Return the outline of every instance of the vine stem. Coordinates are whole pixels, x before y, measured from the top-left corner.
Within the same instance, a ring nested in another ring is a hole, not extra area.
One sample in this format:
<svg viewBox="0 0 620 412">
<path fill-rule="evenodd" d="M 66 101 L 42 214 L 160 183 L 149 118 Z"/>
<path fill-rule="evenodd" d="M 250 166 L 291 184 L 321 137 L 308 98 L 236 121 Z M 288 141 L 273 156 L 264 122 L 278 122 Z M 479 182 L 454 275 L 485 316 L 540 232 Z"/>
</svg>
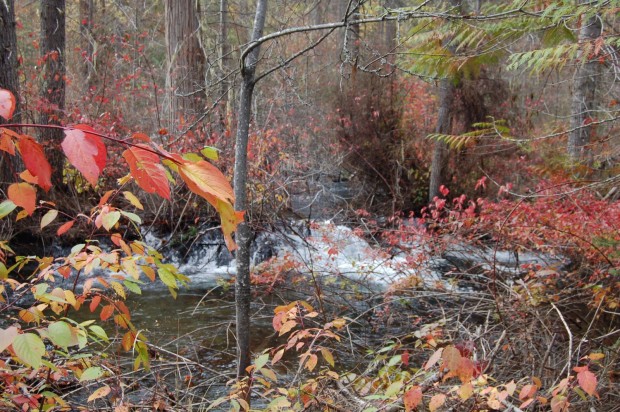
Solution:
<svg viewBox="0 0 620 412">
<path fill-rule="evenodd" d="M 101 133 L 94 131 L 85 131 L 74 126 L 49 125 L 37 124 L 25 124 L 18 123 L 14 124 L 5 124 L 0 127 L 5 128 L 29 128 L 52 129 L 57 129 L 65 131 L 72 130 L 79 130 L 85 133 L 91 134 L 116 143 L 131 147 L 136 147 L 171 161 L 177 164 L 182 164 L 179 161 L 169 154 L 162 151 L 163 149 L 156 150 L 147 146 L 141 146 L 137 144 L 129 142 L 128 139 L 120 139 Z"/>
</svg>

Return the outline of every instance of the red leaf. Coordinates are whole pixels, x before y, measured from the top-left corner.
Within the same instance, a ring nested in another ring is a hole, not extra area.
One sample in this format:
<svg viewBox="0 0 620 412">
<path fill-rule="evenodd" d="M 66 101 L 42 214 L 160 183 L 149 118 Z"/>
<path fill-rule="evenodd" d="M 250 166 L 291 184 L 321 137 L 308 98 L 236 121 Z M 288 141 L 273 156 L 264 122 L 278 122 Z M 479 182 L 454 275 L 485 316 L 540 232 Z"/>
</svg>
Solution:
<svg viewBox="0 0 620 412">
<path fill-rule="evenodd" d="M 27 183 L 14 183 L 9 186 L 8 191 L 8 198 L 14 203 L 18 206 L 22 207 L 28 214 L 28 215 L 32 215 L 36 208 L 36 189 L 31 185 Z"/>
<path fill-rule="evenodd" d="M 9 91 L 4 89 L 0 89 L 0 116 L 9 121 L 13 115 L 16 105 L 16 100 L 14 95 Z"/>
<path fill-rule="evenodd" d="M 77 168 L 92 186 L 96 186 L 99 175 L 102 173 L 106 162 L 106 149 L 102 139 L 96 135 L 87 132 L 94 131 L 91 126 L 84 125 L 76 125 L 75 128 L 63 131 L 66 136 L 61 145 L 70 163 Z"/>
<path fill-rule="evenodd" d="M 420 405 L 422 401 L 422 389 L 418 386 L 414 386 L 408 391 L 404 395 L 404 400 L 405 411 L 408 412 Z"/>
<path fill-rule="evenodd" d="M 57 236 L 61 236 L 71 229 L 75 222 L 74 220 L 67 222 L 60 226 L 57 231 Z"/>
<path fill-rule="evenodd" d="M 147 146 L 138 145 L 130 148 L 123 152 L 123 156 L 129 165 L 131 174 L 139 186 L 148 193 L 155 193 L 166 199 L 170 200 L 170 190 L 165 170 L 161 164 L 158 155 L 145 149 Z"/>
<path fill-rule="evenodd" d="M 30 173 L 38 179 L 38 185 L 46 191 L 48 191 L 51 187 L 51 177 L 52 169 L 44 153 L 42 146 L 29 136 L 22 135 L 17 143 L 18 150 L 21 154 L 26 167 Z"/>
<path fill-rule="evenodd" d="M 596 395 L 597 377 L 590 371 L 586 368 L 587 369 L 578 372 L 577 376 L 579 385 L 585 392 L 592 396 Z"/>
</svg>

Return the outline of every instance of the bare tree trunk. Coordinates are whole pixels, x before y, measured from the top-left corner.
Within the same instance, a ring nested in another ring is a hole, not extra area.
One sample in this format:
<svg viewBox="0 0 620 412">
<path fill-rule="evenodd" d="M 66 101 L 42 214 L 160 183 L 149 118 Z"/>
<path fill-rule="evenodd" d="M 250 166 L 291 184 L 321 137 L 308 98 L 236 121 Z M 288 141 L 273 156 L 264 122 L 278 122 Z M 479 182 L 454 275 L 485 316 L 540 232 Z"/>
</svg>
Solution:
<svg viewBox="0 0 620 412">
<path fill-rule="evenodd" d="M 572 112 L 567 150 L 571 162 L 591 161 L 592 151 L 588 146 L 591 140 L 592 128 L 588 125 L 592 120 L 592 112 L 595 108 L 597 80 L 600 64 L 595 56 L 589 56 L 580 51 L 578 55 L 578 66 L 573 83 Z M 579 36 L 579 43 L 590 42 L 602 35 L 602 24 L 599 16 L 595 16 L 586 21 L 583 21 Z M 581 0 L 580 3 L 586 3 L 590 0 Z"/>
<path fill-rule="evenodd" d="M 229 100 L 228 96 L 231 85 L 227 76 L 230 65 L 230 49 L 228 41 L 228 0 L 220 0 L 220 8 L 219 15 L 220 19 L 219 24 L 218 43 L 220 78 L 220 86 L 217 98 L 220 98 L 219 107 L 219 120 L 221 132 L 225 129 L 229 112 Z"/>
<path fill-rule="evenodd" d="M 169 92 L 168 112 L 170 128 L 174 131 L 179 131 L 181 117 L 187 122 L 197 119 L 204 111 L 206 97 L 205 86 L 205 76 L 206 60 L 204 52 L 201 46 L 200 27 L 196 0 L 165 0 L 165 19 L 168 68 L 167 85 Z"/>
<path fill-rule="evenodd" d="M 14 5 L 14 0 L 9 0 L 5 2 L 0 2 L 0 87 L 10 91 L 16 96 L 16 109 L 11 123 L 19 123 L 21 117 L 19 100 L 20 89 L 18 77 L 17 43 L 16 34 L 16 23 Z M 0 117 L 0 124 L 6 123 L 4 119 Z"/>
<path fill-rule="evenodd" d="M 237 270 L 235 287 L 236 297 L 236 322 L 238 367 L 237 374 L 239 378 L 247 376 L 246 368 L 251 365 L 250 340 L 250 312 L 251 296 L 250 273 L 250 245 L 252 234 L 251 229 L 246 221 L 237 226 L 236 239 L 238 247 L 236 254 L 236 260 Z M 236 211 L 243 211 L 248 209 L 247 194 L 247 155 L 249 135 L 249 128 L 251 117 L 252 96 L 255 84 L 255 73 L 259 55 L 260 47 L 255 47 L 248 55 L 243 63 L 239 102 L 235 155 L 234 186 Z M 257 0 L 256 11 L 251 41 L 256 41 L 262 36 L 267 10 L 267 0 Z"/>
<path fill-rule="evenodd" d="M 41 54 L 43 63 L 45 67 L 43 75 L 43 83 L 41 96 L 46 109 L 42 110 L 40 123 L 58 125 L 64 116 L 66 83 L 65 78 L 66 74 L 65 59 L 65 0 L 41 0 Z M 53 170 L 52 181 L 56 186 L 62 182 L 62 171 L 64 163 L 64 158 L 60 149 L 60 144 L 64 136 L 62 130 L 56 129 L 40 129 L 41 142 L 46 146 L 46 154 Z"/>
<path fill-rule="evenodd" d="M 79 26 L 81 50 L 82 54 L 82 66 L 80 70 L 82 76 L 83 86 L 84 90 L 88 92 L 93 84 L 93 78 L 95 71 L 95 62 L 94 58 L 95 42 L 93 34 L 94 16 L 94 8 L 95 10 L 94 0 L 80 0 L 79 7 L 80 26 Z"/>
<path fill-rule="evenodd" d="M 452 127 L 452 104 L 455 97 L 455 87 L 451 78 L 441 79 L 439 94 L 439 108 L 438 119 L 435 132 L 441 134 L 450 134 Z M 447 152 L 447 147 L 445 142 L 441 141 L 436 141 L 434 147 L 431 168 L 431 173 L 429 185 L 429 203 L 439 194 L 439 189 L 442 183 L 443 171 L 445 164 Z"/>
<path fill-rule="evenodd" d="M 445 78 L 440 81 L 439 100 L 439 110 L 437 123 L 435 132 L 441 134 L 449 134 L 452 128 L 453 106 L 453 102 L 455 98 L 455 92 L 454 79 L 449 78 Z M 434 144 L 429 185 L 429 202 L 433 201 L 434 197 L 439 194 L 439 189 L 442 183 L 448 149 L 446 143 L 439 141 Z M 444 39 L 444 45 L 451 54 L 455 53 L 456 49 L 454 45 L 449 45 L 451 39 Z M 457 9 L 457 12 L 461 12 L 461 0 L 450 0 L 451 6 Z"/>
<path fill-rule="evenodd" d="M 21 123 L 20 100 L 20 89 L 18 75 L 17 44 L 16 35 L 16 25 L 14 5 L 14 0 L 9 0 L 5 2 L 0 2 L 0 88 L 6 89 L 10 91 L 15 95 L 16 101 L 16 108 L 11 123 Z M 3 151 L 0 158 L 1 165 L 0 168 L 0 183 L 7 183 L 13 181 L 13 177 L 16 173 L 15 166 L 14 157 Z M 0 116 L 0 125 L 7 122 Z"/>
</svg>

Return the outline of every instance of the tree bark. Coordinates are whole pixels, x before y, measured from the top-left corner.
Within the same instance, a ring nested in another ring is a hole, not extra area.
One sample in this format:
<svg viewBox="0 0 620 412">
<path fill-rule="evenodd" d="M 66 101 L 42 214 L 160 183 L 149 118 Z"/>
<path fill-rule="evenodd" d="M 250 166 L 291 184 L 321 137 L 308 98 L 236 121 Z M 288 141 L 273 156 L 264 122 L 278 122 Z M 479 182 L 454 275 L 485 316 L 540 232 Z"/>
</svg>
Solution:
<svg viewBox="0 0 620 412">
<path fill-rule="evenodd" d="M 579 66 L 576 71 L 573 85 L 572 110 L 567 149 L 570 160 L 574 163 L 591 161 L 592 152 L 589 146 L 593 129 L 588 125 L 592 120 L 596 102 L 597 77 L 600 65 L 596 56 L 589 56 L 580 51 L 577 58 Z M 583 22 L 579 35 L 579 43 L 591 42 L 601 36 L 602 30 L 601 18 L 597 15 Z M 587 3 L 589 0 L 581 0 L 580 3 Z"/>
<path fill-rule="evenodd" d="M 251 296 L 250 273 L 250 245 L 252 233 L 246 220 L 237 226 L 236 237 L 237 246 L 236 259 L 237 270 L 235 287 L 236 299 L 236 323 L 238 367 L 237 372 L 238 379 L 247 376 L 247 367 L 251 364 L 250 341 L 250 314 Z M 259 55 L 260 46 L 253 49 L 246 57 L 242 69 L 242 80 L 240 91 L 235 152 L 234 187 L 235 197 L 235 211 L 244 211 L 248 209 L 247 194 L 247 157 L 252 96 L 255 84 L 255 73 Z M 267 0 L 257 0 L 256 10 L 251 41 L 256 41 L 262 36 L 267 10 Z"/>
<path fill-rule="evenodd" d="M 205 84 L 205 77 L 206 59 L 201 44 L 197 4 L 196 0 L 165 0 L 165 19 L 168 72 L 167 80 L 169 125 L 173 132 L 178 131 L 181 125 L 180 120 L 182 116 L 186 123 L 195 120 L 203 113 L 206 99 Z"/>
<path fill-rule="evenodd" d="M 224 131 L 228 122 L 229 106 L 229 100 L 228 95 L 231 84 L 227 76 L 230 65 L 230 49 L 228 41 L 228 0 L 220 0 L 218 44 L 220 78 L 220 83 L 219 92 L 217 98 L 220 98 L 219 107 L 219 116 L 220 130 Z"/>
<path fill-rule="evenodd" d="M 437 124 L 434 132 L 441 134 L 450 134 L 452 127 L 452 120 L 453 114 L 452 106 L 455 96 L 455 87 L 452 79 L 447 78 L 441 80 L 439 94 L 439 110 Z M 438 196 L 440 187 L 442 183 L 443 173 L 445 166 L 446 157 L 448 149 L 446 143 L 442 141 L 436 141 L 434 146 L 432 159 L 430 180 L 429 185 L 429 202 L 432 202 L 435 196 Z"/>
<path fill-rule="evenodd" d="M 440 81 L 439 98 L 439 110 L 437 124 L 434 132 L 441 134 L 447 134 L 451 133 L 453 112 L 453 102 L 455 98 L 455 92 L 454 79 L 450 78 L 445 78 Z M 436 141 L 434 146 L 431 167 L 431 172 L 429 184 L 429 195 L 428 199 L 430 203 L 439 193 L 439 189 L 442 184 L 446 160 L 448 149 L 446 143 L 442 141 Z M 451 38 L 444 39 L 444 45 L 450 54 L 456 53 L 456 45 L 450 45 Z M 450 0 L 450 5 L 460 13 L 461 11 L 461 0 Z"/>
<path fill-rule="evenodd" d="M 21 117 L 19 100 L 20 90 L 18 75 L 17 42 L 16 35 L 16 24 L 14 4 L 14 0 L 9 0 L 5 2 L 0 2 L 0 88 L 6 89 L 12 92 L 16 98 L 16 108 L 11 123 L 19 123 Z M 0 124 L 7 123 L 4 119 L 0 117 Z"/>
<path fill-rule="evenodd" d="M 94 8 L 95 10 L 94 0 L 80 0 L 79 5 L 79 9 L 80 27 L 79 25 L 81 51 L 82 55 L 82 65 L 80 69 L 83 84 L 82 85 L 85 91 L 88 92 L 92 86 L 93 82 L 93 76 L 95 72 L 95 60 L 94 58 L 95 42 L 93 34 L 94 16 Z"/>
<path fill-rule="evenodd" d="M 14 4 L 14 0 L 8 0 L 5 2 L 0 2 L 0 88 L 8 90 L 12 92 L 16 99 L 16 107 L 11 123 L 21 123 L 20 100 L 20 88 L 18 74 L 17 43 L 16 36 L 16 25 Z M 4 184 L 14 181 L 13 177 L 17 172 L 15 158 L 7 153 L 3 151 L 0 157 L 0 180 L 4 189 Z M 8 122 L 0 116 L 0 125 Z"/>
<path fill-rule="evenodd" d="M 41 0 L 41 55 L 44 66 L 42 91 L 41 96 L 44 109 L 41 112 L 40 124 L 60 125 L 60 120 L 64 117 L 66 83 L 65 78 L 66 74 L 65 59 L 65 0 Z M 50 129 L 42 128 L 40 132 L 40 138 L 46 149 L 46 154 L 53 170 L 52 181 L 56 186 L 62 182 L 62 171 L 64 163 L 64 158 L 60 148 L 60 144 L 64 136 L 63 131 L 59 129 Z"/>
</svg>

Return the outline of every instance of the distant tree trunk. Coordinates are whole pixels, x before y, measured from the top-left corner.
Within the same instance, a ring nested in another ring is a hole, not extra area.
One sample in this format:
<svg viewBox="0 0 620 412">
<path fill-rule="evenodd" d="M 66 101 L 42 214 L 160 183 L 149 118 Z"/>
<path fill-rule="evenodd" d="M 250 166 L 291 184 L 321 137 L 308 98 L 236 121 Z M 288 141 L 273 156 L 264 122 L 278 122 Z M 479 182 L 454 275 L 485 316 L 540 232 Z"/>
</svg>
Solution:
<svg viewBox="0 0 620 412">
<path fill-rule="evenodd" d="M 220 99 L 219 108 L 219 119 L 221 132 L 225 129 L 229 112 L 229 91 L 231 84 L 228 77 L 228 73 L 230 65 L 230 49 L 228 41 L 228 0 L 220 0 L 220 8 L 219 15 L 220 19 L 219 24 L 218 43 L 220 78 L 220 84 L 218 96 L 216 97 Z"/>
<path fill-rule="evenodd" d="M 455 87 L 452 79 L 447 78 L 441 80 L 439 94 L 439 110 L 437 124 L 434 132 L 441 134 L 450 134 L 452 127 L 453 107 L 453 103 L 455 96 Z M 439 189 L 442 183 L 448 147 L 444 141 L 436 141 L 434 146 L 432 159 L 430 180 L 429 187 L 429 203 L 439 194 Z"/>
<path fill-rule="evenodd" d="M 453 113 L 453 102 L 455 98 L 455 92 L 454 79 L 450 78 L 445 78 L 440 81 L 439 100 L 439 110 L 437 124 L 434 132 L 441 134 L 451 134 Z M 442 141 L 436 141 L 434 146 L 431 167 L 431 172 L 429 184 L 429 203 L 439 194 L 439 189 L 442 184 L 447 154 L 447 145 Z M 456 50 L 454 45 L 449 45 L 451 39 L 444 39 L 444 47 L 446 47 L 450 54 L 454 54 Z M 461 11 L 461 0 L 450 0 L 451 6 L 457 9 L 457 13 Z"/>
<path fill-rule="evenodd" d="M 58 125 L 64 116 L 66 83 L 65 78 L 66 73 L 65 60 L 65 0 L 41 0 L 41 54 L 44 67 L 41 96 L 44 108 L 41 112 L 40 123 Z M 52 182 L 56 185 L 62 182 L 62 172 L 64 161 L 60 147 L 61 142 L 64 136 L 63 131 L 58 129 L 40 129 L 41 142 L 46 146 L 46 154 L 53 169 Z"/>
<path fill-rule="evenodd" d="M 15 95 L 17 106 L 11 123 L 19 123 L 21 117 L 19 99 L 20 89 L 18 75 L 17 45 L 16 34 L 16 23 L 14 5 L 14 0 L 9 0 L 5 2 L 0 2 L 0 87 L 9 90 Z M 0 124 L 6 123 L 4 119 L 0 117 Z"/>
<path fill-rule="evenodd" d="M 575 74 L 573 86 L 572 111 L 567 149 L 569 157 L 572 162 L 591 161 L 591 150 L 589 146 L 591 139 L 592 128 L 588 125 L 592 120 L 592 112 L 595 108 L 596 100 L 597 77 L 600 65 L 596 56 L 589 56 L 582 51 L 578 52 L 578 67 Z M 602 30 L 601 16 L 595 16 L 583 22 L 579 35 L 579 43 L 591 42 L 601 36 Z M 590 0 L 581 0 L 580 3 L 588 3 Z"/>
<path fill-rule="evenodd" d="M 11 123 L 21 123 L 20 100 L 20 91 L 18 75 L 17 45 L 16 36 L 16 24 L 14 6 L 14 0 L 9 0 L 5 2 L 0 2 L 0 88 L 6 89 L 12 92 L 16 98 L 16 108 Z M 14 170 L 16 166 L 14 161 L 14 157 L 3 151 L 0 157 L 0 182 L 5 183 L 12 182 L 14 174 L 20 170 Z M 0 125 L 8 122 L 0 117 Z"/>
<path fill-rule="evenodd" d="M 247 376 L 246 368 L 251 364 L 250 341 L 250 314 L 251 296 L 250 273 L 250 245 L 252 234 L 251 229 L 247 222 L 242 222 L 237 228 L 235 240 L 238 246 L 236 257 L 237 270 L 235 288 L 237 349 L 238 365 L 237 374 L 239 378 Z M 259 47 L 255 47 L 247 56 L 243 63 L 238 112 L 238 121 L 236 137 L 234 178 L 235 210 L 240 211 L 247 210 L 247 155 L 251 114 L 252 99 L 255 83 L 254 77 L 259 55 Z M 256 11 L 251 40 L 255 41 L 262 36 L 267 12 L 267 0 L 257 0 Z"/>
<path fill-rule="evenodd" d="M 165 19 L 168 73 L 167 79 L 169 94 L 169 109 L 168 113 L 170 129 L 177 131 L 181 125 L 180 120 L 182 116 L 186 123 L 200 117 L 204 110 L 206 97 L 205 86 L 205 75 L 206 59 L 201 44 L 197 4 L 196 0 L 165 0 Z"/>
<path fill-rule="evenodd" d="M 80 24 L 79 28 L 80 36 L 80 41 L 82 57 L 81 59 L 82 65 L 80 69 L 83 83 L 82 85 L 85 91 L 89 91 L 93 83 L 93 78 L 95 71 L 95 67 L 94 50 L 95 42 L 93 34 L 94 16 L 94 8 L 95 10 L 94 0 L 80 0 L 79 5 L 79 12 Z"/>
</svg>

